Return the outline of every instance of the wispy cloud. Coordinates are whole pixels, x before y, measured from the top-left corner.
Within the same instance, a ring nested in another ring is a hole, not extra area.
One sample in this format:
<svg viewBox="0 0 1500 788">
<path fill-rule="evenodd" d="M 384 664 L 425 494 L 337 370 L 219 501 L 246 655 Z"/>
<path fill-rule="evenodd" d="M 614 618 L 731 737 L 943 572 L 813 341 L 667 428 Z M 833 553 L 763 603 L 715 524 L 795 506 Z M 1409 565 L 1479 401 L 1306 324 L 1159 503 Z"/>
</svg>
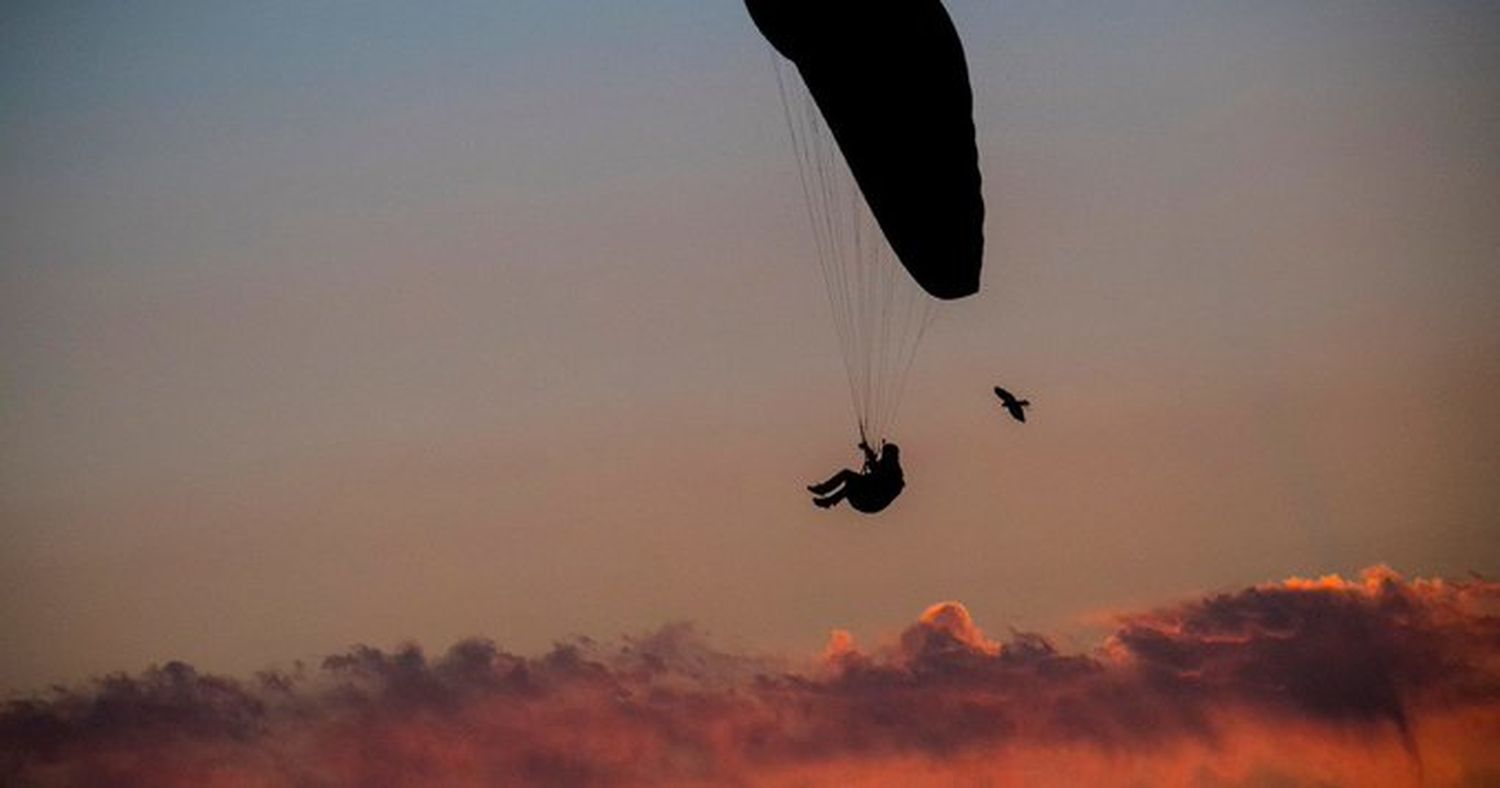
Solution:
<svg viewBox="0 0 1500 788">
<path fill-rule="evenodd" d="M 317 666 L 240 681 L 210 676 L 180 662 L 8 704 L 0 720 L 0 781 L 6 784 L 215 785 L 452 785 L 989 784 L 1310 785 L 1314 784 L 1481 785 L 1500 779 L 1500 667 L 1500 583 L 1407 579 L 1377 567 L 1358 579 L 1289 580 L 1119 617 L 1115 632 L 1093 653 L 1064 654 L 1040 634 L 1017 634 L 1004 644 L 986 636 L 957 601 L 935 605 L 891 642 L 867 649 L 837 630 L 820 661 L 800 664 L 719 652 L 685 624 L 607 645 L 583 639 L 535 657 L 516 656 L 484 640 L 463 641 L 433 659 L 413 645 L 390 652 L 361 646 Z"/>
</svg>

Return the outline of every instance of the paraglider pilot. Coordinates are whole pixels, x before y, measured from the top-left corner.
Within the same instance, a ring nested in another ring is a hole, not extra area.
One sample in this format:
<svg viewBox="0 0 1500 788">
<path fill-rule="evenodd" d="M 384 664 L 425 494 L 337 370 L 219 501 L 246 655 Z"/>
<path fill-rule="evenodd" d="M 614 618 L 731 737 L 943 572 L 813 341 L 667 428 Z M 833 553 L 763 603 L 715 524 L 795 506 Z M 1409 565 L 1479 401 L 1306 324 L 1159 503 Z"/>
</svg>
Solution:
<svg viewBox="0 0 1500 788">
<path fill-rule="evenodd" d="M 878 454 L 863 439 L 859 446 L 865 457 L 863 469 L 858 473 L 848 468 L 841 470 L 825 482 L 809 486 L 808 490 L 816 496 L 812 502 L 821 508 L 831 508 L 846 499 L 851 507 L 862 513 L 873 514 L 885 509 L 900 493 L 904 487 L 904 476 L 899 459 L 899 447 L 893 443 L 885 443 Z"/>
</svg>

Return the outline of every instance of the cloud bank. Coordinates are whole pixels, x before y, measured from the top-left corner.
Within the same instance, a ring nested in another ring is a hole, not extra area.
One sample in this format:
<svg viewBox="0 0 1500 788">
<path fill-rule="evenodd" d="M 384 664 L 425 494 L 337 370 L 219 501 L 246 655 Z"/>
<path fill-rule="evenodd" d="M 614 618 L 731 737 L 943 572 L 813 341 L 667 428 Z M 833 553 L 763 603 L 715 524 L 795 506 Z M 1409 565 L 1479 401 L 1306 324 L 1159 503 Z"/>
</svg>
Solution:
<svg viewBox="0 0 1500 788">
<path fill-rule="evenodd" d="M 1016 633 L 1006 643 L 990 639 L 956 601 L 934 605 L 889 643 L 866 649 L 836 630 L 820 661 L 800 665 L 718 651 L 684 624 L 608 645 L 581 638 L 534 658 L 509 654 L 486 640 L 464 640 L 435 658 L 410 645 L 392 652 L 361 646 L 297 671 L 265 673 L 248 682 L 207 675 L 181 662 L 97 680 L 88 687 L 8 702 L 0 716 L 0 784 L 150 786 L 819 785 L 1500 785 L 1500 781 L 1500 583 L 1409 579 L 1378 567 L 1357 579 L 1290 580 L 1118 617 L 1114 632 L 1092 653 L 1065 654 L 1040 634 Z"/>
</svg>

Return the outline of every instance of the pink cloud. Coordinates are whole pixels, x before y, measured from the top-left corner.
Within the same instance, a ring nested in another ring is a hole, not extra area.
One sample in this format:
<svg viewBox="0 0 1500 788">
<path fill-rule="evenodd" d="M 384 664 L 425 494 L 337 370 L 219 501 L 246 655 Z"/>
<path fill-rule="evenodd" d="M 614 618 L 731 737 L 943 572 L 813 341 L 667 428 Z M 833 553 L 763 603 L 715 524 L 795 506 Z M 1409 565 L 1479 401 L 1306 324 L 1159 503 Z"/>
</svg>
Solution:
<svg viewBox="0 0 1500 788">
<path fill-rule="evenodd" d="M 463 785 L 978 784 L 1479 785 L 1500 777 L 1500 758 L 1488 744 L 1500 739 L 1500 583 L 1406 579 L 1379 567 L 1358 579 L 1288 580 L 1119 617 L 1115 632 L 1092 653 L 1063 654 L 1039 634 L 1019 634 L 1002 643 L 989 639 L 956 601 L 933 606 L 891 643 L 867 652 L 836 630 L 820 664 L 805 667 L 720 652 L 682 624 L 608 646 L 583 639 L 534 658 L 509 654 L 482 640 L 463 641 L 434 659 L 412 646 L 388 652 L 362 646 L 328 658 L 317 669 L 237 681 L 202 674 L 181 663 L 96 681 L 90 687 L 9 703 L 0 717 L 0 783 L 24 785 Z"/>
</svg>

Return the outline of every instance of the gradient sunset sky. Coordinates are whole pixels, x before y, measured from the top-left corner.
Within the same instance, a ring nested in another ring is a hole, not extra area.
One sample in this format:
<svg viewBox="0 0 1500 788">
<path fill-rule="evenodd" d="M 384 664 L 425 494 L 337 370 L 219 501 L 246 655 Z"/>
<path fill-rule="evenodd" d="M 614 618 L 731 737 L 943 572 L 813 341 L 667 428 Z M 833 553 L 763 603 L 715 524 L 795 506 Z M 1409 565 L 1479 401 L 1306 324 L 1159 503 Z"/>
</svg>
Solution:
<svg viewBox="0 0 1500 788">
<path fill-rule="evenodd" d="M 970 59 L 989 218 L 982 293 L 943 310 L 923 344 L 898 427 L 909 488 L 878 518 L 814 510 L 802 486 L 856 460 L 848 399 L 766 46 L 738 1 L 265 2 L 9 2 L 0 17 L 0 691 L 20 691 L 175 659 L 236 675 L 365 643 L 442 645 L 479 633 L 526 654 L 578 633 L 606 638 L 691 619 L 716 642 L 754 653 L 817 653 L 834 626 L 872 640 L 895 632 L 936 601 L 957 600 L 993 629 L 1043 630 L 1085 649 L 1102 614 L 1215 590 L 1383 564 L 1423 577 L 1500 574 L 1500 6 L 1453 0 L 1203 3 L 1133 0 L 1061 3 L 948 0 Z M 1026 426 L 1003 420 L 989 391 L 1000 382 L 1035 402 Z"/>
</svg>

